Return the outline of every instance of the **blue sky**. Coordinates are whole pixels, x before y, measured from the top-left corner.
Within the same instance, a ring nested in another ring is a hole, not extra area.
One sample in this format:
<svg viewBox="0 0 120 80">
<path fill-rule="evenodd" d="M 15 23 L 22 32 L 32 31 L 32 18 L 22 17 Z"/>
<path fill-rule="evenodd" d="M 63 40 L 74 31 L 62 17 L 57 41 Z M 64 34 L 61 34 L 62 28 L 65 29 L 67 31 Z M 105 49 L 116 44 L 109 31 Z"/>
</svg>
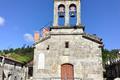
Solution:
<svg viewBox="0 0 120 80">
<path fill-rule="evenodd" d="M 33 42 L 32 41 L 32 37 L 35 31 L 41 30 L 40 29 L 40 28 L 49 24 L 52 24 L 53 18 L 53 1 L 51 0 L 0 0 L 0 49 L 4 49 L 20 47 L 24 45 L 25 44 L 29 44 L 30 46 Z M 105 45 L 105 48 L 109 49 L 120 48 L 120 44 L 119 46 L 120 40 L 120 36 L 119 38 L 120 30 L 119 32 L 120 26 L 120 0 L 81 0 L 82 8 L 82 24 L 85 25 L 86 30 L 85 31 L 92 34 L 96 34 L 100 37 L 103 38 L 103 41 Z"/>
</svg>

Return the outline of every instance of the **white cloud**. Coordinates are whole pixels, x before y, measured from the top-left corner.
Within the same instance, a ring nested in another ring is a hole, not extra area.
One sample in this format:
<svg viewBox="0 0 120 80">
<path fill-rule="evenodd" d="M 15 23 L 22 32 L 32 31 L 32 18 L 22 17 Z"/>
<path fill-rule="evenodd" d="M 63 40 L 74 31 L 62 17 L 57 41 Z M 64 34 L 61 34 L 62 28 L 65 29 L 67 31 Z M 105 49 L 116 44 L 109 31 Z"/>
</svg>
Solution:
<svg viewBox="0 0 120 80">
<path fill-rule="evenodd" d="M 0 26 L 3 26 L 5 23 L 5 19 L 4 18 L 0 16 Z"/>
<path fill-rule="evenodd" d="M 24 35 L 24 39 L 28 42 L 33 42 L 34 40 L 33 36 L 31 34 L 27 33 L 25 34 Z"/>
</svg>

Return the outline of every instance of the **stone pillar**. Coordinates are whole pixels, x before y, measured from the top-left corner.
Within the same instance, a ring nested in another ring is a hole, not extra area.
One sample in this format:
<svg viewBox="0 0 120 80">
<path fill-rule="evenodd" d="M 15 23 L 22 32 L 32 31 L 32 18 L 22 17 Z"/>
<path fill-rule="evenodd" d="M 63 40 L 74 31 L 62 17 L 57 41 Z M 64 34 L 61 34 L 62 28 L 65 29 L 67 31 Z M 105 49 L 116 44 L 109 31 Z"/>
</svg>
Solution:
<svg viewBox="0 0 120 80">
<path fill-rule="evenodd" d="M 76 25 L 80 25 L 81 23 L 81 4 L 80 3 L 82 2 L 78 1 L 77 4 L 77 21 Z"/>
<path fill-rule="evenodd" d="M 54 27 L 58 26 L 58 4 L 57 6 L 56 1 L 54 1 L 54 18 L 53 22 L 54 20 L 53 25 Z"/>
<path fill-rule="evenodd" d="M 66 3 L 65 8 L 65 26 L 69 26 L 69 5 L 67 0 L 66 2 L 65 5 Z"/>
</svg>

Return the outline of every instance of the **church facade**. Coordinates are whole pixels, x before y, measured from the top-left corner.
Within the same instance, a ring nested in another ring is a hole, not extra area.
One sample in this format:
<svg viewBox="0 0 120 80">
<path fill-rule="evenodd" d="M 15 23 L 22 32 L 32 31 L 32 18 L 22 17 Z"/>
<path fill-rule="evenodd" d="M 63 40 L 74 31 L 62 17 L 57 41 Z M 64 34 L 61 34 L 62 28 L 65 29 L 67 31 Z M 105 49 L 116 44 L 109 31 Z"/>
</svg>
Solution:
<svg viewBox="0 0 120 80">
<path fill-rule="evenodd" d="M 37 32 L 35 35 L 35 40 L 36 40 L 34 52 L 33 79 L 34 80 L 103 80 L 103 76 L 102 57 L 102 48 L 103 46 L 102 39 L 94 35 L 89 34 L 84 31 L 85 27 L 81 25 L 81 17 L 80 13 L 81 4 L 80 0 L 54 0 L 54 20 L 53 25 L 47 33 L 41 38 L 39 38 L 39 34 Z M 72 20 L 72 18 L 76 19 L 76 21 L 74 23 L 70 21 Z M 59 21 L 64 20 L 64 24 L 62 25 L 60 25 L 61 22 Z M 71 23 L 75 24 L 73 25 L 71 25 Z M 59 18 L 63 18 L 59 20 Z"/>
</svg>

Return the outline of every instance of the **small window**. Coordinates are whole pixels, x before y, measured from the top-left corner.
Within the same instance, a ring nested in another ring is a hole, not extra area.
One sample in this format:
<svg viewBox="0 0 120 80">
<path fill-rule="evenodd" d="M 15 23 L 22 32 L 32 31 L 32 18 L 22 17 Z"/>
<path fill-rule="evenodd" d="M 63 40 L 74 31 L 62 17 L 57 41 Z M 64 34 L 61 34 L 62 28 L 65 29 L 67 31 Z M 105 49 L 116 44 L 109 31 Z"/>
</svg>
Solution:
<svg viewBox="0 0 120 80">
<path fill-rule="evenodd" d="M 14 80 L 17 80 L 17 77 L 15 75 Z"/>
<path fill-rule="evenodd" d="M 47 49 L 48 51 L 50 46 L 48 44 Z"/>
<path fill-rule="evenodd" d="M 69 48 L 69 42 L 65 42 L 65 48 Z"/>
</svg>

